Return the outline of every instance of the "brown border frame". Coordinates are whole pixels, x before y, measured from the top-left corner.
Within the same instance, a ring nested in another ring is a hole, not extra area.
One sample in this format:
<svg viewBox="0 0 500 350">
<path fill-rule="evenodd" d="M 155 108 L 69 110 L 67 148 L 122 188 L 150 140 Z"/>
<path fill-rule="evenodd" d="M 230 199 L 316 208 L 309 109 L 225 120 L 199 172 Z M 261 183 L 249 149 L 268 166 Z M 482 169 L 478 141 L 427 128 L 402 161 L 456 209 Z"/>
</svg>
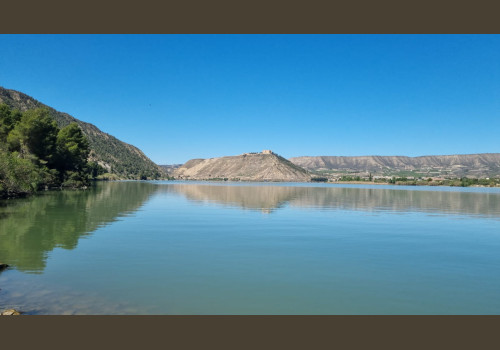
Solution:
<svg viewBox="0 0 500 350">
<path fill-rule="evenodd" d="M 15 317 L 0 317 L 0 343 L 4 348 L 32 346 L 71 347 L 75 345 L 89 348 L 106 346 L 147 348 L 155 346 L 170 347 L 175 349 L 212 347 L 238 349 L 284 348 L 288 347 L 305 349 L 330 348 L 337 346 L 344 348 L 369 348 L 381 346 L 401 349 L 412 348 L 449 348 L 453 346 L 485 349 L 495 346 L 500 318 L 496 316 L 19 316 Z M 160 4 L 148 0 L 139 2 L 124 1 L 106 2 L 91 1 L 81 2 L 28 0 L 3 2 L 0 8 L 0 33 L 498 33 L 498 11 L 485 2 L 439 3 L 427 1 L 375 1 L 329 2 L 323 1 L 274 3 L 259 1 L 240 3 L 235 1 L 165 2 Z"/>
</svg>

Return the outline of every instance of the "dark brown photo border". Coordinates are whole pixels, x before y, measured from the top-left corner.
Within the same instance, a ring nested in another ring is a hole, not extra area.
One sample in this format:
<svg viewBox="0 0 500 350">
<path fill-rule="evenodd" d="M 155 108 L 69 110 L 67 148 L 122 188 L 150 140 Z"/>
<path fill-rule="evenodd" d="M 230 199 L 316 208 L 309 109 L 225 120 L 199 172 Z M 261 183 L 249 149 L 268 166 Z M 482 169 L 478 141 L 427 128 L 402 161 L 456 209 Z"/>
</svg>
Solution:
<svg viewBox="0 0 500 350">
<path fill-rule="evenodd" d="M 312 349 L 350 348 L 446 349 L 455 347 L 473 349 L 497 348 L 500 320 L 499 316 L 12 316 L 0 318 L 0 346 L 6 349 L 32 347 L 70 348 L 131 347 L 142 349 L 161 347 L 176 349 L 226 348 L 231 349 L 276 349 L 289 348 Z M 90 1 L 82 2 L 29 0 L 4 2 L 0 7 L 0 33 L 172 33 L 375 33 L 498 33 L 498 10 L 483 2 L 463 2 L 441 3 L 422 1 L 285 2 L 281 3 L 260 1 L 246 2 L 229 1 L 169 2 L 135 1 L 106 2 Z"/>
<path fill-rule="evenodd" d="M 350 34 L 361 33 L 432 33 L 499 33 L 498 10 L 492 1 L 477 0 L 473 2 L 467 1 L 432 1 L 428 0 L 410 1 L 381 0 L 323 1 L 269 1 L 257 0 L 244 2 L 223 0 L 203 1 L 124 1 L 94 0 L 70 2 L 59 0 L 26 0 L 24 1 L 4 1 L 0 7 L 0 33 L 136 33 L 140 34 L 151 33 L 222 33 L 346 33 Z"/>
</svg>

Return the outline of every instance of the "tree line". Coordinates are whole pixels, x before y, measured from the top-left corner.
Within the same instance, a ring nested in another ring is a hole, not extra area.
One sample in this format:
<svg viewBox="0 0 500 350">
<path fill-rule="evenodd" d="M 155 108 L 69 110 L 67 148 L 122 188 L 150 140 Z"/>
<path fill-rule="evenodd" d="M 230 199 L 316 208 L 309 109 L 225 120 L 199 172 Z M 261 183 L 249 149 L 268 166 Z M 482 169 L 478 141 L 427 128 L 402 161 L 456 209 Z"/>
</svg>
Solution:
<svg viewBox="0 0 500 350">
<path fill-rule="evenodd" d="M 78 188 L 88 186 L 91 180 L 105 171 L 97 163 L 88 161 L 89 149 L 89 143 L 78 124 L 72 123 L 62 128 L 58 127 L 56 122 L 50 115 L 48 109 L 39 108 L 23 112 L 11 108 L 5 104 L 0 104 L 0 197 L 9 197 L 20 196 L 32 193 L 43 188 L 63 187 Z"/>
</svg>

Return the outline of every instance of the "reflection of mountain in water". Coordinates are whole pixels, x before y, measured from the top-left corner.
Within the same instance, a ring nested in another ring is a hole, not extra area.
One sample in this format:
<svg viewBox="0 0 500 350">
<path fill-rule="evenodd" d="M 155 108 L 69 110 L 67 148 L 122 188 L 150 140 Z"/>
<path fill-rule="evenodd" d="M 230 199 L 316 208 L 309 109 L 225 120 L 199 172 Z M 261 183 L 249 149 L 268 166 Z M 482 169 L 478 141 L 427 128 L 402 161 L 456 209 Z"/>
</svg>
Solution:
<svg viewBox="0 0 500 350">
<path fill-rule="evenodd" d="M 205 184 L 176 184 L 168 186 L 168 191 L 177 192 L 194 201 L 215 202 L 231 206 L 269 211 L 287 204 L 297 207 L 309 207 L 331 209 L 375 211 L 382 210 L 405 212 L 421 211 L 439 214 L 461 214 L 500 218 L 500 193 L 457 192 L 447 191 L 426 191 L 416 190 L 353 188 L 331 187 L 298 187 L 276 186 L 225 186 Z"/>
<path fill-rule="evenodd" d="M 298 200 L 292 202 L 292 205 L 325 208 L 336 208 L 350 210 L 383 210 L 403 212 L 412 212 L 417 211 L 430 212 L 438 214 L 461 214 L 491 217 L 500 217 L 500 193 L 485 193 L 441 191 L 404 190 L 384 189 L 341 188 L 308 188 L 307 193 Z"/>
<path fill-rule="evenodd" d="M 36 197 L 25 199 L 19 199 L 0 202 L 0 261 L 5 262 L 20 270 L 34 272 L 43 270 L 48 253 L 56 247 L 61 247 L 67 249 L 74 249 L 77 245 L 79 238 L 90 233 L 99 227 L 115 221 L 117 217 L 126 215 L 135 211 L 157 190 L 157 186 L 147 183 L 118 182 L 120 183 L 99 183 L 92 189 L 85 191 L 52 191 Z"/>
<path fill-rule="evenodd" d="M 263 211 L 268 213 L 280 207 L 301 195 L 301 188 L 293 187 L 265 186 L 244 186 L 222 185 L 192 184 L 177 184 L 166 186 L 165 190 L 169 192 L 180 193 L 190 200 L 200 202 L 214 202 L 232 206 Z"/>
<path fill-rule="evenodd" d="M 146 202 L 151 195 L 158 191 L 181 195 L 192 201 L 203 203 L 209 202 L 270 213 L 277 209 L 287 205 L 300 208 L 314 208 L 324 210 L 345 210 L 413 212 L 418 211 L 439 214 L 460 214 L 496 218 L 500 218 L 500 193 L 484 193 L 406 190 L 378 188 L 374 189 L 364 188 L 279 186 L 269 185 L 242 185 L 186 184 L 181 183 L 158 186 L 149 183 L 133 182 L 120 182 L 116 183 L 99 183 L 96 187 L 86 191 L 51 191 L 32 198 L 0 201 L 0 262 L 7 263 L 22 271 L 36 272 L 44 269 L 47 256 L 55 247 L 74 249 L 77 245 L 79 238 L 92 232 L 102 226 L 114 221 L 119 217 L 131 214 Z"/>
</svg>

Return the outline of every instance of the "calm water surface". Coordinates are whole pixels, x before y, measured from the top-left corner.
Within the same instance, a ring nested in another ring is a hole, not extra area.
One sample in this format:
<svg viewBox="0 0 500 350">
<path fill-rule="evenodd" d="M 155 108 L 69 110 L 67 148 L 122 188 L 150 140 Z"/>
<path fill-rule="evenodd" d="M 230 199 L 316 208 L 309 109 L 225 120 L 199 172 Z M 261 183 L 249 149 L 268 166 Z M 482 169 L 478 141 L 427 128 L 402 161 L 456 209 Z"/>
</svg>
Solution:
<svg viewBox="0 0 500 350">
<path fill-rule="evenodd" d="M 112 182 L 97 184 L 95 188 L 85 191 L 47 192 L 33 198 L 0 201 L 0 262 L 11 264 L 11 268 L 0 273 L 0 309 L 15 307 L 32 314 L 500 314 L 500 188 L 455 188 L 306 184 L 158 182 Z"/>
</svg>

